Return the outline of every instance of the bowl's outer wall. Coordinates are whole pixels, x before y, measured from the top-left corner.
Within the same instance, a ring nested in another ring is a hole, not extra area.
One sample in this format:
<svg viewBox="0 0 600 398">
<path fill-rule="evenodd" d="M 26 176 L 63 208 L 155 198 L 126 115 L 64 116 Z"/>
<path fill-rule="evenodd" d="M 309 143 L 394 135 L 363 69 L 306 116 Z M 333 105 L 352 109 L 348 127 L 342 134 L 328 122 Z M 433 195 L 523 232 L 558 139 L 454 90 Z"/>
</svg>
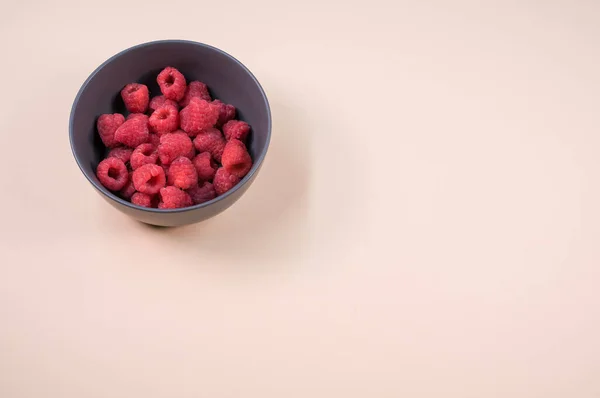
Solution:
<svg viewBox="0 0 600 398">
<path fill-rule="evenodd" d="M 175 226 L 202 221 L 219 213 L 235 202 L 247 189 L 258 173 L 269 143 L 271 122 L 269 106 L 262 88 L 244 66 L 220 50 L 199 43 L 182 41 L 161 41 L 138 46 L 125 51 L 109 61 L 93 75 L 79 95 L 72 112 L 71 135 L 73 151 L 83 172 L 110 204 L 137 220 L 154 225 Z M 105 157 L 106 151 L 95 130 L 97 118 L 104 113 L 126 113 L 119 92 L 127 83 L 136 82 L 148 85 L 152 96 L 161 94 L 155 78 L 165 66 L 174 66 L 182 72 L 188 81 L 199 80 L 207 84 L 213 98 L 236 106 L 238 119 L 248 122 L 252 129 L 247 145 L 255 164 L 249 174 L 231 191 L 214 202 L 204 204 L 199 207 L 176 211 L 154 211 L 144 210 L 123 201 L 100 185 L 95 174 L 96 165 Z"/>
</svg>

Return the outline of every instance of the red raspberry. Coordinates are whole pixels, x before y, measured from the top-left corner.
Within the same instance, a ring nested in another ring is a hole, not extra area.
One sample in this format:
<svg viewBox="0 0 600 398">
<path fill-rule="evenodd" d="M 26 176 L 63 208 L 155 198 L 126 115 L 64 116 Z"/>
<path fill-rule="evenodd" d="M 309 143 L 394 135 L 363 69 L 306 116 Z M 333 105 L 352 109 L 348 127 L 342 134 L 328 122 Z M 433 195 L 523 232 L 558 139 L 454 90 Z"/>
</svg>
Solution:
<svg viewBox="0 0 600 398">
<path fill-rule="evenodd" d="M 150 143 L 145 143 L 138 146 L 133 152 L 130 159 L 131 169 L 135 170 L 145 164 L 156 164 L 158 157 L 155 147 Z"/>
<path fill-rule="evenodd" d="M 123 115 L 116 113 L 113 114 L 103 114 L 98 118 L 97 123 L 97 127 L 98 133 L 101 139 L 105 146 L 109 148 L 113 148 L 119 146 L 119 143 L 115 139 L 115 133 L 118 128 L 126 121 Z"/>
<path fill-rule="evenodd" d="M 198 134 L 202 130 L 212 128 L 218 120 L 219 116 L 219 106 L 195 97 L 190 100 L 190 104 L 180 111 L 180 120 L 181 128 L 192 137 Z"/>
<path fill-rule="evenodd" d="M 160 189 L 160 198 L 161 200 L 158 205 L 158 209 L 172 209 L 186 207 L 190 206 L 193 204 L 189 194 L 183 191 L 176 187 L 172 186 L 170 186 Z"/>
<path fill-rule="evenodd" d="M 219 100 L 214 100 L 212 103 L 219 106 L 219 116 L 217 126 L 222 126 L 229 121 L 235 118 L 236 112 L 236 108 L 232 105 L 223 103 Z"/>
<path fill-rule="evenodd" d="M 149 207 L 154 207 L 153 205 L 154 199 L 157 197 L 143 193 L 139 192 L 135 192 L 131 197 L 131 203 L 132 203 L 139 206 L 146 207 L 151 208 Z"/>
<path fill-rule="evenodd" d="M 245 140 L 250 130 L 250 126 L 245 122 L 237 120 L 231 120 L 223 125 L 223 132 L 227 140 L 236 139 L 243 141 Z"/>
<path fill-rule="evenodd" d="M 192 98 L 196 97 L 207 101 L 211 101 L 211 97 L 209 93 L 208 88 L 205 84 L 199 81 L 193 81 L 188 84 L 185 94 L 183 98 L 178 104 L 182 107 L 186 107 L 189 103 Z"/>
<path fill-rule="evenodd" d="M 161 168 L 162 167 L 166 177 L 167 176 L 168 176 L 169 165 L 160 164 Z"/>
<path fill-rule="evenodd" d="M 135 189 L 140 192 L 152 195 L 158 193 L 161 188 L 165 186 L 166 182 L 166 177 L 162 167 L 154 164 L 145 164 L 134 171 L 132 177 Z"/>
<path fill-rule="evenodd" d="M 129 200 L 136 191 L 134 185 L 133 186 L 132 172 L 130 172 L 129 175 L 129 179 L 126 185 L 119 192 L 121 196 L 125 199 Z"/>
<path fill-rule="evenodd" d="M 217 163 L 212 159 L 212 155 L 208 152 L 203 152 L 198 155 L 193 159 L 193 163 L 195 167 L 200 181 L 212 181 L 218 167 Z"/>
<path fill-rule="evenodd" d="M 175 101 L 180 101 L 184 96 L 186 89 L 186 81 L 184 76 L 176 69 L 172 67 L 167 67 L 161 71 L 157 77 L 158 84 L 163 95 L 168 99 Z"/>
<path fill-rule="evenodd" d="M 109 151 L 108 155 L 106 156 L 107 158 L 111 157 L 115 157 L 121 160 L 125 163 L 129 162 L 132 152 L 133 151 L 129 148 L 123 147 L 118 147 Z"/>
<path fill-rule="evenodd" d="M 193 186 L 186 191 L 190 196 L 194 204 L 200 204 L 208 201 L 213 199 L 217 196 L 213 185 L 209 182 L 204 182 L 201 186 L 197 185 L 197 184 Z"/>
<path fill-rule="evenodd" d="M 131 118 L 123 123 L 117 130 L 115 133 L 115 140 L 131 148 L 135 148 L 141 144 L 147 142 L 149 138 L 149 133 L 147 123 L 147 117 L 140 116 Z"/>
<path fill-rule="evenodd" d="M 179 114 L 177 108 L 173 106 L 169 105 L 165 105 L 155 110 L 149 118 L 149 126 L 151 131 L 160 134 L 168 133 L 177 130 L 179 126 Z"/>
<path fill-rule="evenodd" d="M 214 188 L 217 194 L 217 195 L 221 195 L 228 191 L 236 185 L 240 180 L 237 176 L 229 173 L 225 168 L 222 167 L 217 170 L 213 182 Z"/>
<path fill-rule="evenodd" d="M 240 140 L 233 139 L 228 141 L 223 152 L 221 161 L 224 168 L 231 174 L 235 175 L 241 179 L 249 172 L 252 166 L 252 160 L 245 146 Z"/>
<path fill-rule="evenodd" d="M 192 163 L 191 160 L 186 157 L 181 156 L 174 160 L 169 167 L 168 174 L 168 184 L 183 189 L 187 189 L 198 184 L 198 175 L 196 169 Z"/>
<path fill-rule="evenodd" d="M 96 172 L 98 178 L 102 185 L 112 191 L 119 191 L 126 185 L 129 179 L 129 173 L 123 161 L 115 157 L 111 157 L 103 160 L 98 164 Z"/>
<path fill-rule="evenodd" d="M 149 108 L 152 112 L 161 107 L 165 105 L 171 105 L 179 109 L 179 107 L 178 103 L 172 100 L 167 99 L 164 95 L 159 95 L 161 96 L 156 96 L 151 99 L 149 104 Z"/>
<path fill-rule="evenodd" d="M 148 142 L 152 144 L 157 149 L 160 143 L 160 136 L 157 134 L 151 134 L 150 133 Z"/>
<path fill-rule="evenodd" d="M 219 130 L 215 128 L 211 128 L 201 132 L 201 133 L 197 135 L 193 142 L 195 147 L 198 152 L 209 152 L 216 161 L 219 162 L 221 161 L 221 156 L 223 152 L 226 142 L 223 136 Z"/>
<path fill-rule="evenodd" d="M 162 135 L 160 139 L 160 144 L 158 148 L 158 154 L 162 164 L 167 165 L 180 156 L 184 156 L 191 159 L 194 155 L 194 148 L 191 139 L 183 132 L 177 131 L 175 132 Z"/>
<path fill-rule="evenodd" d="M 127 85 L 123 88 L 121 92 L 121 96 L 123 100 L 128 111 L 132 113 L 141 113 L 145 112 L 148 106 L 149 100 L 149 92 L 148 87 L 142 84 L 132 83 Z"/>
<path fill-rule="evenodd" d="M 139 117 L 144 118 L 146 121 L 147 123 L 148 119 L 148 116 L 142 113 L 132 113 L 127 116 L 126 120 L 128 120 Z"/>
</svg>

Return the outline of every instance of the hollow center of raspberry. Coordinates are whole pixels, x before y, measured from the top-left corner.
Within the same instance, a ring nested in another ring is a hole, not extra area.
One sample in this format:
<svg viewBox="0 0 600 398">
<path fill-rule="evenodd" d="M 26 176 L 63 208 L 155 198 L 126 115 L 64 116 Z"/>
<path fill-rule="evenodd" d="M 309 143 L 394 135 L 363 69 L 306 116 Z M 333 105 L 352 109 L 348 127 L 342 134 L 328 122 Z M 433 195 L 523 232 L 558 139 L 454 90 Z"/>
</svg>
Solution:
<svg viewBox="0 0 600 398">
<path fill-rule="evenodd" d="M 159 180 L 158 176 L 153 176 L 147 181 L 147 185 L 151 186 L 155 186 L 157 185 Z"/>
<path fill-rule="evenodd" d="M 166 86 L 170 86 L 170 85 L 174 84 L 175 80 L 175 79 L 172 75 L 168 75 L 165 80 L 165 82 Z"/>
<path fill-rule="evenodd" d="M 113 179 L 117 179 L 119 176 L 119 172 L 118 170 L 114 168 L 110 168 L 108 171 L 108 176 Z"/>
<path fill-rule="evenodd" d="M 157 119 L 163 120 L 167 119 L 168 115 L 168 112 L 166 111 L 163 111 L 159 112 L 157 116 L 159 118 Z"/>
<path fill-rule="evenodd" d="M 137 86 L 133 86 L 129 88 L 128 91 L 129 94 L 133 93 L 137 91 L 138 91 L 138 87 Z"/>
</svg>

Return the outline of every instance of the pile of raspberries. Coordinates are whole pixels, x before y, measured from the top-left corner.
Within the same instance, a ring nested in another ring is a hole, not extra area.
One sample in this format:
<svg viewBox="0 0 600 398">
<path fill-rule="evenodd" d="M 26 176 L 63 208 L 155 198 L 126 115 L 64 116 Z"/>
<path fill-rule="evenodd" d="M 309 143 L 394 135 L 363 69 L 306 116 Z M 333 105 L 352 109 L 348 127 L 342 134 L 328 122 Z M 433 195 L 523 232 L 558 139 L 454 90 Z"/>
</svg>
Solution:
<svg viewBox="0 0 600 398">
<path fill-rule="evenodd" d="M 209 201 L 233 188 L 251 169 L 252 161 L 245 144 L 251 127 L 244 121 L 235 120 L 236 110 L 234 106 L 211 98 L 207 85 L 199 81 L 193 81 L 187 84 L 184 76 L 174 67 L 166 67 L 156 78 L 162 94 L 151 99 L 148 87 L 142 84 L 132 83 L 125 86 L 120 93 L 129 115 L 125 116 L 118 113 L 101 115 L 97 121 L 97 130 L 102 141 L 109 150 L 105 159 L 98 164 L 96 174 L 102 185 L 135 205 L 164 209 L 182 208 Z"/>
</svg>

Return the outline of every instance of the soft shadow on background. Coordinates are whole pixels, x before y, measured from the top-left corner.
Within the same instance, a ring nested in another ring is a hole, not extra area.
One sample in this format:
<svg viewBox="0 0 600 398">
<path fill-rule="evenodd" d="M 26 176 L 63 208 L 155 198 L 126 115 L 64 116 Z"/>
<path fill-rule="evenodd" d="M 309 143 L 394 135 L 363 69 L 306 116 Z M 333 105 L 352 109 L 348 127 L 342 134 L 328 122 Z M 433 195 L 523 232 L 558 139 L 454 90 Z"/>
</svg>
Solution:
<svg viewBox="0 0 600 398">
<path fill-rule="evenodd" d="M 197 224 L 174 228 L 158 228 L 147 226 L 149 230 L 170 240 L 169 244 L 187 251 L 197 249 L 200 263 L 203 255 L 216 255 L 227 257 L 235 264 L 243 265 L 245 260 L 258 258 L 268 267 L 268 263 L 285 261 L 303 255 L 309 244 L 308 190 L 312 171 L 309 160 L 310 142 L 302 122 L 303 117 L 289 102 L 272 95 L 271 106 L 273 117 L 273 128 L 270 146 L 261 170 L 251 187 L 233 206 L 213 218 Z"/>
</svg>

